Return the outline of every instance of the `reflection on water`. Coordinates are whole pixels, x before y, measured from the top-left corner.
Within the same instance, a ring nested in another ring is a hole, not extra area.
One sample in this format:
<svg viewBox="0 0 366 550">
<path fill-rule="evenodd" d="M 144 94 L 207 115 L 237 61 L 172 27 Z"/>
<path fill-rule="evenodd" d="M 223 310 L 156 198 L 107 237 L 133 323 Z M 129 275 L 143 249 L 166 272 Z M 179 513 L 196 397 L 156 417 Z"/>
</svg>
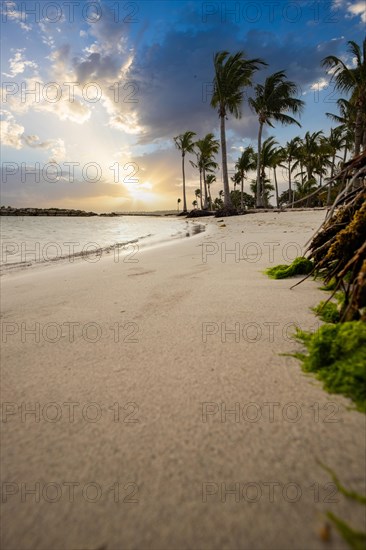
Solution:
<svg viewBox="0 0 366 550">
<path fill-rule="evenodd" d="M 73 258 L 85 258 L 118 251 L 134 246 L 139 249 L 181 238 L 193 236 L 198 234 L 205 230 L 205 225 L 193 221 L 174 218 L 167 218 L 131 216 L 110 218 L 106 217 L 79 218 L 63 217 L 42 217 L 30 216 L 20 217 L 4 216 L 0 218 L 1 228 L 1 246 L 0 269 L 2 273 L 11 270 L 28 267 L 41 263 L 48 263 Z"/>
</svg>

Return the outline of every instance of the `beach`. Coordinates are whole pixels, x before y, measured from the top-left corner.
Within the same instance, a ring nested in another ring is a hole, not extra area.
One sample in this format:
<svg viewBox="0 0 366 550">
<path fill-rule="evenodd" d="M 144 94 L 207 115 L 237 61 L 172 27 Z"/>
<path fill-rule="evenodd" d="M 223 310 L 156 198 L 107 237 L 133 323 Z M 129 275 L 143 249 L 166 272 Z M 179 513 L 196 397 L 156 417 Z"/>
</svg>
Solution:
<svg viewBox="0 0 366 550">
<path fill-rule="evenodd" d="M 1 368 L 3 521 L 2 540 L 4 548 L 22 550 L 203 549 L 311 550 L 349 548 L 334 528 L 327 526 L 326 511 L 330 511 L 360 531 L 364 528 L 363 507 L 341 494 L 319 461 L 332 469 L 348 489 L 365 493 L 365 416 L 353 409 L 351 401 L 342 396 L 326 393 L 314 376 L 304 374 L 297 359 L 289 355 L 303 348 L 291 338 L 295 325 L 303 330 L 316 330 L 320 322 L 310 309 L 328 297 L 311 277 L 290 291 L 297 279 L 271 280 L 263 272 L 267 267 L 290 262 L 304 251 L 304 246 L 324 220 L 325 210 L 290 212 L 266 212 L 221 219 L 201 218 L 196 223 L 207 225 L 204 233 L 138 251 L 132 256 L 103 255 L 99 261 L 66 262 L 8 274 L 2 278 L 2 364 Z"/>
</svg>

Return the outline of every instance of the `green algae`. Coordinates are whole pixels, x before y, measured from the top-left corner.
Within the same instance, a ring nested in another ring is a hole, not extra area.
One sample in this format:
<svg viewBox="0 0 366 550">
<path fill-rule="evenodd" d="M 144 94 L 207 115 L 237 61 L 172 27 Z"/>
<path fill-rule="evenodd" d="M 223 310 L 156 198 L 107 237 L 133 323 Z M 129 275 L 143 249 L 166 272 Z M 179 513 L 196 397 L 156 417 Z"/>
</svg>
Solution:
<svg viewBox="0 0 366 550">
<path fill-rule="evenodd" d="M 281 279 L 291 277 L 297 275 L 307 275 L 312 271 L 313 267 L 313 262 L 304 257 L 297 257 L 290 265 L 282 264 L 266 269 L 265 272 L 270 278 L 277 279 Z"/>
<path fill-rule="evenodd" d="M 322 300 L 318 305 L 313 308 L 312 309 L 320 319 L 327 323 L 335 323 L 339 322 L 340 318 L 340 312 L 336 304 L 330 301 L 326 302 Z"/>
<path fill-rule="evenodd" d="M 345 395 L 353 400 L 358 410 L 366 412 L 366 324 L 361 321 L 351 321 L 343 323 L 322 325 L 314 334 L 297 329 L 295 338 L 304 344 L 308 353 L 298 353 L 294 355 L 302 361 L 302 367 L 305 372 L 312 372 L 316 374 L 317 378 L 323 382 L 325 389 L 331 393 L 337 393 Z"/>
</svg>

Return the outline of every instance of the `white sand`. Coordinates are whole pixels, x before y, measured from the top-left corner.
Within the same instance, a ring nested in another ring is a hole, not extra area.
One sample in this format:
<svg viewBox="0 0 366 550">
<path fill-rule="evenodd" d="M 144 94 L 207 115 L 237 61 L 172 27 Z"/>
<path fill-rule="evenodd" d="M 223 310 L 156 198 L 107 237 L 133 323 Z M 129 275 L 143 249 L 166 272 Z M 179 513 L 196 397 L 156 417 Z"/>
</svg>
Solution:
<svg viewBox="0 0 366 550">
<path fill-rule="evenodd" d="M 325 297 L 318 284 L 310 280 L 290 291 L 291 280 L 273 281 L 261 273 L 266 267 L 292 259 L 323 220 L 324 211 L 323 212 L 265 213 L 226 219 L 222 223 L 209 219 L 206 234 L 136 254 L 137 263 L 114 262 L 111 255 L 94 264 L 83 261 L 8 275 L 2 279 L 3 352 L 2 357 L 2 451 L 3 513 L 2 548 L 9 550 L 134 549 L 342 549 L 348 547 L 332 527 L 330 542 L 324 544 L 319 534 L 329 509 L 361 531 L 364 509 L 332 490 L 330 476 L 315 462 L 318 458 L 333 469 L 347 487 L 363 493 L 365 464 L 365 416 L 349 408 L 351 402 L 342 396 L 327 394 L 313 376 L 304 376 L 296 359 L 279 355 L 300 348 L 289 337 L 292 322 L 304 329 L 316 328 L 318 322 L 309 309 Z M 40 406 L 39 423 L 31 414 L 22 418 L 22 402 L 31 407 Z M 23 329 L 39 322 L 39 343 Z M 220 415 L 220 408 L 234 409 L 237 402 L 241 417 Z M 239 261 L 224 252 L 237 246 L 245 257 Z M 120 341 L 115 342 L 112 327 L 121 324 Z M 98 502 L 89 502 L 96 494 L 93 482 L 103 491 Z M 90 322 L 102 332 L 99 342 L 89 342 L 96 335 Z M 74 502 L 70 502 L 70 482 L 76 482 Z M 23 493 L 37 484 L 41 495 Z M 238 322 L 241 333 L 225 336 Z M 77 402 L 72 420 L 67 402 Z M 224 496 L 225 486 L 241 492 Z M 202 251 L 216 252 L 203 261 Z M 73 342 L 69 323 L 76 322 Z M 115 417 L 116 403 L 120 405 L 119 423 Z M 102 418 L 95 422 L 88 421 L 99 412 Z M 118 485 L 120 502 L 114 502 Z M 138 503 L 122 502 L 131 498 L 138 499 Z M 59 420 L 51 423 L 58 410 Z M 19 329 L 13 336 L 4 333 Z"/>
</svg>

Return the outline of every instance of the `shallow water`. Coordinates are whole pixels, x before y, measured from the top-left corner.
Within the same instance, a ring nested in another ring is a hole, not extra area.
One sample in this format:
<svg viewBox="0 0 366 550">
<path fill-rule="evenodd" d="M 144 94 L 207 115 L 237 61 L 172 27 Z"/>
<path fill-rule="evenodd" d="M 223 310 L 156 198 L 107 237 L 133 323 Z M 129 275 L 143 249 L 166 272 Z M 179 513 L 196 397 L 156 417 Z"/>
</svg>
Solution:
<svg viewBox="0 0 366 550">
<path fill-rule="evenodd" d="M 1 245 L 0 268 L 1 273 L 22 269 L 38 264 L 47 264 L 51 262 L 87 258 L 92 261 L 93 257 L 100 256 L 104 253 L 134 253 L 141 248 L 151 246 L 171 240 L 188 237 L 204 230 L 205 226 L 199 223 L 177 218 L 168 218 L 137 216 L 75 218 L 71 217 L 15 216 L 4 216 L 0 218 L 1 228 Z"/>
</svg>

